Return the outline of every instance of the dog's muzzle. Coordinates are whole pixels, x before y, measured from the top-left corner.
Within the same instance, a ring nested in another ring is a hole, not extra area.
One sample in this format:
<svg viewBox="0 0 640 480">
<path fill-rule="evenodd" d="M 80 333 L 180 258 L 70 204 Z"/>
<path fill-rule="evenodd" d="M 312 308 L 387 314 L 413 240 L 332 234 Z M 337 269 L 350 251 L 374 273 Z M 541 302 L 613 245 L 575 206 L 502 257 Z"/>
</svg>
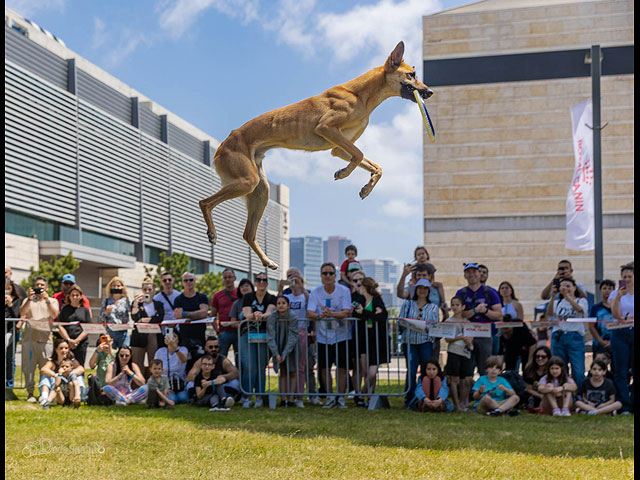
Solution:
<svg viewBox="0 0 640 480">
<path fill-rule="evenodd" d="M 403 84 L 401 90 L 401 97 L 415 102 L 415 98 L 413 94 L 413 90 L 418 90 L 419 95 L 425 100 L 432 96 L 434 92 L 429 88 L 425 90 L 420 90 L 408 84 Z"/>
</svg>

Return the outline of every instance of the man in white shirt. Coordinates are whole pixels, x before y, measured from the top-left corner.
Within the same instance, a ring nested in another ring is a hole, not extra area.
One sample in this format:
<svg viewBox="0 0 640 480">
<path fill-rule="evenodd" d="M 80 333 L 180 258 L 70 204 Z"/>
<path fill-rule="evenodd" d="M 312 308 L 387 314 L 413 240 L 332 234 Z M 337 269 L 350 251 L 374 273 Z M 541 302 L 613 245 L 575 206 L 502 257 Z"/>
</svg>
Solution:
<svg viewBox="0 0 640 480">
<path fill-rule="evenodd" d="M 161 276 L 162 290 L 153 297 L 153 299 L 162 303 L 164 308 L 164 321 L 175 319 L 174 310 L 175 299 L 182 293 L 174 289 L 174 278 L 170 272 L 164 272 Z M 163 335 L 166 335 L 166 328 L 163 326 Z"/>
<path fill-rule="evenodd" d="M 351 337 L 349 323 L 346 319 L 351 314 L 351 297 L 349 289 L 336 283 L 336 269 L 334 263 L 324 263 L 321 267 L 322 285 L 313 290 L 309 296 L 307 311 L 307 317 L 316 323 L 318 354 L 318 365 L 324 378 L 328 393 L 333 393 L 331 371 L 332 365 L 336 365 L 337 386 L 338 394 L 346 392 L 348 364 L 348 342 Z M 323 408 L 346 408 L 344 396 L 339 396 L 337 400 L 331 395 Z"/>
</svg>

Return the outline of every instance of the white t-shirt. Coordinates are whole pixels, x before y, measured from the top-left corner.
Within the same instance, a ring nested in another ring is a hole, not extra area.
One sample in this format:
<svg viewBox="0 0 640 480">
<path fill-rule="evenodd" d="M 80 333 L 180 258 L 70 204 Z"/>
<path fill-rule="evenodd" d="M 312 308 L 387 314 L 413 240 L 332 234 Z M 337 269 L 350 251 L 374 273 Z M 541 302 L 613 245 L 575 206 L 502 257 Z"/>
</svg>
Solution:
<svg viewBox="0 0 640 480">
<path fill-rule="evenodd" d="M 174 320 L 175 318 L 174 311 L 174 307 L 170 306 L 162 292 L 155 294 L 153 299 L 162 303 L 164 308 L 164 320 Z M 169 295 L 167 295 L 173 305 L 175 305 L 175 299 L 182 293 L 176 290 L 172 290 L 174 291 Z"/>
<path fill-rule="evenodd" d="M 168 359 L 168 351 L 167 347 L 162 347 L 157 350 L 154 356 L 154 359 L 160 359 L 163 363 L 163 375 L 167 375 L 170 380 L 172 376 L 179 376 L 182 380 L 186 380 L 186 362 L 181 362 L 176 352 L 173 352 Z M 186 347 L 181 346 L 177 349 L 188 357 L 188 351 Z"/>
<path fill-rule="evenodd" d="M 307 316 L 307 302 L 304 293 L 296 296 L 292 293 L 287 294 L 283 295 L 290 300 L 290 311 L 294 313 L 298 319 L 298 328 L 306 329 L 308 324 L 308 320 L 305 320 Z"/>
<path fill-rule="evenodd" d="M 325 306 L 334 312 L 339 312 L 345 309 L 351 309 L 351 294 L 349 289 L 336 283 L 334 293 L 328 294 L 322 285 L 313 290 L 310 295 L 307 310 L 320 314 Z M 316 322 L 317 342 L 324 344 L 333 344 L 350 339 L 351 335 L 348 320 L 338 320 L 320 319 Z"/>
<path fill-rule="evenodd" d="M 553 318 L 560 321 L 558 327 L 553 327 L 553 331 L 577 332 L 581 335 L 584 336 L 586 332 L 585 324 L 580 322 L 572 322 L 562 321 L 571 318 L 584 318 L 588 316 L 588 300 L 585 298 L 576 298 L 576 303 L 582 308 L 583 312 L 582 313 L 576 312 L 570 302 L 565 299 L 559 300 L 554 300 L 554 311 Z"/>
<path fill-rule="evenodd" d="M 628 317 L 634 317 L 634 294 L 625 294 L 619 299 L 620 309 L 621 314 L 623 318 Z M 609 295 L 608 300 L 609 304 L 612 305 L 617 295 L 618 290 L 617 288 Z"/>
</svg>

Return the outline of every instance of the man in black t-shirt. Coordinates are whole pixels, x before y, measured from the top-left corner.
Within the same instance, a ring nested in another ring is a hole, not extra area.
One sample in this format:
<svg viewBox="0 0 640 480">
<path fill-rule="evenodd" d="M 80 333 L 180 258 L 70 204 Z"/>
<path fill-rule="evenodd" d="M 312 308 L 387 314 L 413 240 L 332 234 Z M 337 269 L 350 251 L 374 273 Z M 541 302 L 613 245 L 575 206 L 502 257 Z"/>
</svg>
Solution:
<svg viewBox="0 0 640 480">
<path fill-rule="evenodd" d="M 514 328 L 510 327 L 499 329 L 501 333 L 499 337 L 500 342 L 499 347 L 499 355 L 504 355 L 505 370 L 516 370 L 518 359 L 520 359 L 523 372 L 526 365 L 532 358 L 537 342 L 529 328 L 524 326 Z M 504 321 L 512 321 L 507 314 Z"/>
<path fill-rule="evenodd" d="M 176 319 L 185 319 L 191 321 L 207 318 L 209 305 L 207 296 L 195 291 L 195 278 L 194 274 L 190 272 L 186 272 L 182 276 L 183 293 L 174 300 L 174 314 Z M 204 353 L 204 347 L 206 336 L 206 323 L 201 323 L 193 325 L 187 323 L 179 325 L 179 331 L 180 345 L 186 347 L 189 352 L 189 358 L 186 367 L 188 372 L 192 366 Z"/>
</svg>

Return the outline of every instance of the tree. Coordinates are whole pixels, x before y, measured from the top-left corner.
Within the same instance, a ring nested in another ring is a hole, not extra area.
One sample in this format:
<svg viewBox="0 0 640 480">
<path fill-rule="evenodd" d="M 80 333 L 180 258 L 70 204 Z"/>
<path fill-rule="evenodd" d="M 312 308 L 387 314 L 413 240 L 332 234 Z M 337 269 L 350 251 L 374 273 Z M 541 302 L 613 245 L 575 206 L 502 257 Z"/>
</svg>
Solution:
<svg viewBox="0 0 640 480">
<path fill-rule="evenodd" d="M 220 272 L 216 274 L 211 272 L 210 272 L 203 275 L 197 282 L 195 287 L 197 291 L 206 295 L 211 303 L 212 298 L 215 293 L 223 288 L 222 283 L 222 273 Z"/>
<path fill-rule="evenodd" d="M 189 269 L 190 257 L 183 253 L 173 253 L 171 256 L 167 257 L 164 251 L 159 253 L 159 261 L 154 274 L 153 269 L 145 266 L 145 271 L 146 275 L 152 278 L 155 290 L 162 290 L 161 274 L 166 273 L 171 273 L 175 281 L 173 287 L 182 292 L 182 287 L 181 276 L 188 271 L 194 273 L 194 268 Z"/>
<path fill-rule="evenodd" d="M 61 290 L 62 276 L 68 273 L 73 273 L 80 267 L 80 262 L 74 258 L 71 250 L 66 256 L 62 257 L 52 256 L 49 261 L 39 260 L 38 271 L 31 267 L 29 277 L 23 280 L 21 284 L 26 290 L 33 285 L 35 277 L 41 276 L 47 279 L 48 287 L 48 294 L 51 295 Z"/>
</svg>

